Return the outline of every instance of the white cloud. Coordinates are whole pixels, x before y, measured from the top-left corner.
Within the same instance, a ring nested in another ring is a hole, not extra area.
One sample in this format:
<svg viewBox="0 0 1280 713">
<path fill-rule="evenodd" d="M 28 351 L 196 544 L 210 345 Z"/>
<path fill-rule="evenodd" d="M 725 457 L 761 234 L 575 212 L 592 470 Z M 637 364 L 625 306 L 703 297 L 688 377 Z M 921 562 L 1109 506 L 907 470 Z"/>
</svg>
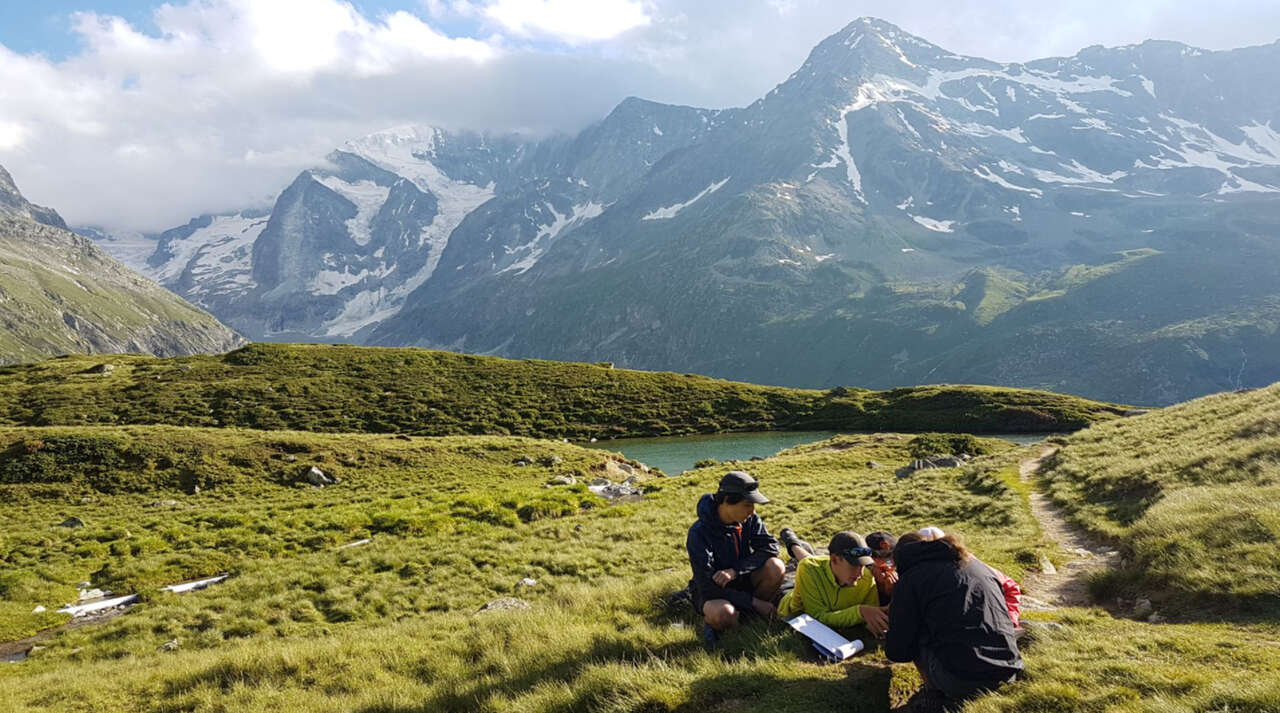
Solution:
<svg viewBox="0 0 1280 713">
<path fill-rule="evenodd" d="M 0 121 L 0 150 L 14 150 L 22 145 L 27 134 L 26 128 L 22 125 L 16 122 Z"/>
<path fill-rule="evenodd" d="M 571 42 L 608 40 L 626 32 L 649 24 L 652 20 L 639 0 L 494 0 L 485 9 L 486 15 L 513 32 L 522 35 L 546 34 Z"/>
<path fill-rule="evenodd" d="M 555 0 L 421 0 L 421 10 L 371 16 L 345 0 L 171 0 L 155 9 L 151 31 L 104 14 L 78 13 L 71 24 L 84 50 L 62 61 L 15 53 L 0 45 L 0 160 L 33 202 L 54 207 L 71 222 L 147 230 L 170 228 L 200 214 L 268 203 L 296 174 L 351 137 L 401 124 L 535 132 L 574 131 L 600 118 L 628 94 L 671 103 L 718 107 L 749 104 L 798 68 L 812 47 L 859 15 L 877 15 L 950 50 L 1004 61 L 1070 54 L 1089 44 L 1119 45 L 1156 36 L 1217 49 L 1274 41 L 1280 22 L 1280 2 L 1226 0 L 1210 6 L 1162 0 L 1068 0 L 1051 6 L 1004 0 L 954 0 L 941 15 L 934 0 Z"/>
<path fill-rule="evenodd" d="M 157 32 L 144 32 L 120 18 L 88 12 L 73 14 L 71 26 L 85 48 L 82 52 L 58 63 L 38 55 L 17 55 L 0 45 L 0 86 L 7 88 L 0 109 L 0 159 L 31 200 L 55 207 L 71 221 L 153 230 L 176 225 L 201 212 L 227 210 L 268 201 L 302 168 L 313 165 L 344 139 L 398 122 L 459 119 L 429 110 L 431 90 L 449 84 L 445 77 L 474 79 L 505 54 L 496 44 L 468 37 L 450 38 L 411 13 L 399 12 L 371 20 L 342 0 L 193 0 L 183 5 L 162 5 L 153 13 Z M 372 86 L 380 86 L 386 94 L 368 97 Z"/>
</svg>

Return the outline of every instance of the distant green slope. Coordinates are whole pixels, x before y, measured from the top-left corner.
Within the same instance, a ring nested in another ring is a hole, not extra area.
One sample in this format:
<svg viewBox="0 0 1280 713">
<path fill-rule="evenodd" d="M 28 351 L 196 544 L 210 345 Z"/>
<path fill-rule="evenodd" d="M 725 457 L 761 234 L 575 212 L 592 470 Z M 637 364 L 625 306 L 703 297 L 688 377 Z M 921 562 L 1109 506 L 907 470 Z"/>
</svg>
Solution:
<svg viewBox="0 0 1280 713">
<path fill-rule="evenodd" d="M 759 329 L 739 328 L 749 317 L 733 313 L 730 327 L 712 324 L 692 329 L 711 343 L 733 343 L 734 349 L 716 351 L 714 360 L 699 361 L 684 353 L 686 368 L 748 381 L 806 386 L 849 382 L 878 389 L 892 384 L 940 382 L 1015 385 L 1111 401 L 1162 406 L 1226 390 L 1263 386 L 1280 380 L 1280 244 L 1273 238 L 1280 230 L 1258 228 L 1255 236 L 1220 235 L 1197 225 L 1158 240 L 1158 249 L 1119 249 L 1126 241 L 1093 245 L 1079 263 L 1043 273 L 979 267 L 955 283 L 924 275 L 845 292 L 850 296 L 832 306 L 772 319 Z M 784 295 L 762 294 L 753 300 L 786 305 Z M 669 364 L 671 356 L 659 355 L 632 363 Z M 569 357 L 549 343 L 539 354 Z"/>
<path fill-rule="evenodd" d="M 1207 605 L 1216 616 L 1235 610 L 1276 612 L 1280 604 L 1280 383 L 1260 390 L 1211 396 L 1132 419 L 1097 425 L 1071 436 L 1042 476 L 1055 500 L 1067 508 L 1077 522 L 1115 543 L 1126 557 L 1127 564 L 1101 585 L 1106 593 L 1148 597 L 1188 605 Z"/>
<path fill-rule="evenodd" d="M 244 343 L 242 338 L 206 313 L 112 259 L 89 240 L 58 227 L 38 223 L 26 217 L 0 213 L 0 363 L 29 361 L 66 353 L 140 353 L 164 355 L 221 352 Z"/>
<path fill-rule="evenodd" d="M 597 438 L 751 430 L 804 429 L 995 432 L 1046 432 L 1074 430 L 1123 413 L 1119 407 L 1065 395 L 997 387 L 931 386 L 878 391 L 839 389 L 823 392 L 737 383 L 693 375 L 625 370 L 598 365 L 492 358 L 418 349 L 307 345 L 255 344 L 224 355 L 162 359 L 135 356 L 71 357 L 0 369 L 0 425 L 158 424 L 342 432 L 399 432 L 423 435 L 488 434 L 548 437 Z M 105 362 L 115 367 L 109 376 L 91 373 L 90 369 Z"/>
</svg>

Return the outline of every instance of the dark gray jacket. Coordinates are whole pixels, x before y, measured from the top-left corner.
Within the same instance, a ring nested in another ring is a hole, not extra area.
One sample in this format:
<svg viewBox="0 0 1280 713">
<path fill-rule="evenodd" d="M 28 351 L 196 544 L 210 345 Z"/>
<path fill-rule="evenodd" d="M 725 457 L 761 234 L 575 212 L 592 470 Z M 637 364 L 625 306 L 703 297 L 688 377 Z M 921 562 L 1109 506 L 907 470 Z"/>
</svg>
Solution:
<svg viewBox="0 0 1280 713">
<path fill-rule="evenodd" d="M 889 626 L 884 651 L 891 661 L 906 662 L 917 660 L 921 648 L 928 648 L 948 672 L 960 678 L 972 681 L 1004 681 L 1024 669 L 1000 581 L 991 568 L 973 557 L 962 567 L 955 562 L 953 549 L 943 541 L 908 543 L 894 553 L 900 579 L 895 587 L 889 613 Z"/>
<path fill-rule="evenodd" d="M 749 587 L 742 587 L 742 578 L 746 578 L 769 559 L 778 555 L 779 549 L 776 539 L 768 533 L 759 516 L 754 514 L 739 526 L 726 525 L 720 520 L 713 497 L 708 494 L 702 496 L 697 507 L 698 519 L 690 528 L 686 544 L 692 569 L 690 590 L 697 607 L 712 599 L 727 599 L 739 610 L 751 611 L 753 598 Z M 723 569 L 736 569 L 739 578 L 730 583 L 730 588 L 723 588 L 713 583 L 712 574 Z"/>
</svg>

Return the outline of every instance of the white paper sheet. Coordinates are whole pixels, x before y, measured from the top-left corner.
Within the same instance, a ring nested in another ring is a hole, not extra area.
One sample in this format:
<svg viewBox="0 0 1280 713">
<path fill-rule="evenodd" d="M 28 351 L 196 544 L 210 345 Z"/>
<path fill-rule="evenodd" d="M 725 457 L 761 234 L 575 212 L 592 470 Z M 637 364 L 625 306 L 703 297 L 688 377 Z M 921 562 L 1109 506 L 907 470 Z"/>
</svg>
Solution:
<svg viewBox="0 0 1280 713">
<path fill-rule="evenodd" d="M 833 661 L 841 661 L 851 657 L 863 650 L 865 644 L 860 640 L 850 641 L 832 629 L 806 614 L 802 614 L 788 621 L 790 626 L 813 641 L 814 647 L 826 658 Z"/>
</svg>

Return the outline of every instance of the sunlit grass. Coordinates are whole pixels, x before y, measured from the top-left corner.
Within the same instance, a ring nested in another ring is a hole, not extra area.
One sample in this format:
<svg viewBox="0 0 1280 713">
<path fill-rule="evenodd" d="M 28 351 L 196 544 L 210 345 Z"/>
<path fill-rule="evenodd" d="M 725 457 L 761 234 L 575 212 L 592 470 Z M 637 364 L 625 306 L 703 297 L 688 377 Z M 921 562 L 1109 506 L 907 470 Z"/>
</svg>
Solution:
<svg viewBox="0 0 1280 713">
<path fill-rule="evenodd" d="M 1099 584 L 1103 593 L 1151 597 L 1181 607 L 1189 616 L 1222 615 L 1238 609 L 1254 613 L 1280 613 L 1280 384 L 1250 392 L 1215 395 L 1139 417 L 1095 426 L 1066 438 L 1065 447 L 1050 461 L 1043 477 L 1054 499 L 1068 510 L 1075 521 L 1119 546 L 1128 563 Z"/>
</svg>

